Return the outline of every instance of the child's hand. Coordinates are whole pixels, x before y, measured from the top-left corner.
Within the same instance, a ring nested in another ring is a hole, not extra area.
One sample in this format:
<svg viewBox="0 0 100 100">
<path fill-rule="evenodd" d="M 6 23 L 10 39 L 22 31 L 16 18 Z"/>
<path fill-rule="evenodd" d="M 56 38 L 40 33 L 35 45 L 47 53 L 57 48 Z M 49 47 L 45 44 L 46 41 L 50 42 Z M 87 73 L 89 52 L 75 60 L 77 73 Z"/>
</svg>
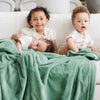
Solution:
<svg viewBox="0 0 100 100">
<path fill-rule="evenodd" d="M 22 50 L 22 45 L 20 41 L 19 40 L 16 44 L 16 46 L 19 52 L 23 51 Z"/>
<path fill-rule="evenodd" d="M 15 34 L 14 33 L 11 37 L 11 39 L 18 40 L 21 36 L 21 34 L 19 33 Z"/>
</svg>

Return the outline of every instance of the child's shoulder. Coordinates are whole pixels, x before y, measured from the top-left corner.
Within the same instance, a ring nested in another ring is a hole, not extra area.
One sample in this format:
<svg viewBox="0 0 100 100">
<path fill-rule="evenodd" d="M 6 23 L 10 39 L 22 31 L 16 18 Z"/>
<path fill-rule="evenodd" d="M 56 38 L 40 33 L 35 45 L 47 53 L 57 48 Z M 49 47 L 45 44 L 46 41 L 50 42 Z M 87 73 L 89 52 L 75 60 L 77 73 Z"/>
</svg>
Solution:
<svg viewBox="0 0 100 100">
<path fill-rule="evenodd" d="M 31 28 L 29 27 L 23 27 L 22 30 L 31 30 Z"/>
<path fill-rule="evenodd" d="M 75 30 L 73 30 L 70 34 L 66 36 L 66 40 L 71 37 L 74 39 L 79 38 L 79 33 Z"/>
<path fill-rule="evenodd" d="M 53 40 L 57 39 L 56 38 L 56 32 L 52 29 L 48 27 L 45 27 L 44 32 L 47 39 L 48 36 L 48 39 Z"/>
<path fill-rule="evenodd" d="M 21 32 L 24 33 L 30 32 L 34 30 L 34 28 L 27 27 L 23 27 L 25 28 L 22 28 Z"/>
<path fill-rule="evenodd" d="M 70 34 L 67 36 L 77 36 L 78 34 L 79 33 L 75 30 L 72 30 Z"/>
<path fill-rule="evenodd" d="M 55 33 L 55 30 L 54 29 L 49 27 L 45 27 L 44 31 L 48 33 L 50 32 L 51 33 Z"/>
</svg>

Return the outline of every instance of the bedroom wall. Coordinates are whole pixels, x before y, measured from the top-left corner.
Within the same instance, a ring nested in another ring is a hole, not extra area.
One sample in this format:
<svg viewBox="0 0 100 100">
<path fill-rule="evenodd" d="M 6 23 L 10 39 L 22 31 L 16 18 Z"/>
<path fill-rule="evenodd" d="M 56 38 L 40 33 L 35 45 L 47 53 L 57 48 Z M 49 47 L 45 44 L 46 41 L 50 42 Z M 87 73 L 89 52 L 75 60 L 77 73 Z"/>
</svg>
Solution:
<svg viewBox="0 0 100 100">
<path fill-rule="evenodd" d="M 70 11 L 70 0 L 31 0 L 35 2 L 36 2 L 37 6 L 42 6 L 47 7 L 50 12 L 53 13 L 69 13 Z M 19 11 L 20 7 L 19 9 L 19 6 L 22 1 L 32 1 L 30 0 L 12 0 L 14 1 L 16 6 L 14 7 L 16 7 L 15 10 L 18 11 Z"/>
<path fill-rule="evenodd" d="M 70 11 L 70 0 L 36 0 L 38 6 L 42 6 L 47 7 L 50 12 L 53 13 L 69 13 Z"/>
</svg>

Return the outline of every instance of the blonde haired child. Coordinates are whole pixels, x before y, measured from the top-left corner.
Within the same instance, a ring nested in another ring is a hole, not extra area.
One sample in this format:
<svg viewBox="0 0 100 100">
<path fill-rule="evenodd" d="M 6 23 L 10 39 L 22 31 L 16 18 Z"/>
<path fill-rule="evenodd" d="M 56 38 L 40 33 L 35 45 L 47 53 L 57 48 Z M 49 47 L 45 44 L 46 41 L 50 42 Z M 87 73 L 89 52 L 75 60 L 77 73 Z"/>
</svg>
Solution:
<svg viewBox="0 0 100 100">
<path fill-rule="evenodd" d="M 78 7 L 73 10 L 72 17 L 72 24 L 75 29 L 75 30 L 66 37 L 66 45 L 64 45 L 64 46 L 60 48 L 59 53 L 60 54 L 66 54 L 67 56 L 67 51 L 69 50 L 73 50 L 74 52 L 78 52 L 79 50 L 79 48 L 91 48 L 92 51 L 96 51 L 99 52 L 100 55 L 100 50 L 96 48 L 93 42 L 93 41 L 86 30 L 87 30 L 90 23 L 90 14 L 88 10 L 85 6 L 81 6 L 79 7 Z"/>
</svg>

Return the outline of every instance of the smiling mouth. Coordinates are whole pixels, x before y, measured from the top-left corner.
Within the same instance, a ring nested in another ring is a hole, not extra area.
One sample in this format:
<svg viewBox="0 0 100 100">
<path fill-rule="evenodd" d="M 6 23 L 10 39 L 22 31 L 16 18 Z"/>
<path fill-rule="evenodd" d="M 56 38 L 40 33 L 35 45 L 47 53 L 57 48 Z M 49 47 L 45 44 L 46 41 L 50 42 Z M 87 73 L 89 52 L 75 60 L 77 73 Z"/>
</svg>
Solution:
<svg viewBox="0 0 100 100">
<path fill-rule="evenodd" d="M 43 25 L 36 25 L 37 27 L 41 27 Z"/>
</svg>

